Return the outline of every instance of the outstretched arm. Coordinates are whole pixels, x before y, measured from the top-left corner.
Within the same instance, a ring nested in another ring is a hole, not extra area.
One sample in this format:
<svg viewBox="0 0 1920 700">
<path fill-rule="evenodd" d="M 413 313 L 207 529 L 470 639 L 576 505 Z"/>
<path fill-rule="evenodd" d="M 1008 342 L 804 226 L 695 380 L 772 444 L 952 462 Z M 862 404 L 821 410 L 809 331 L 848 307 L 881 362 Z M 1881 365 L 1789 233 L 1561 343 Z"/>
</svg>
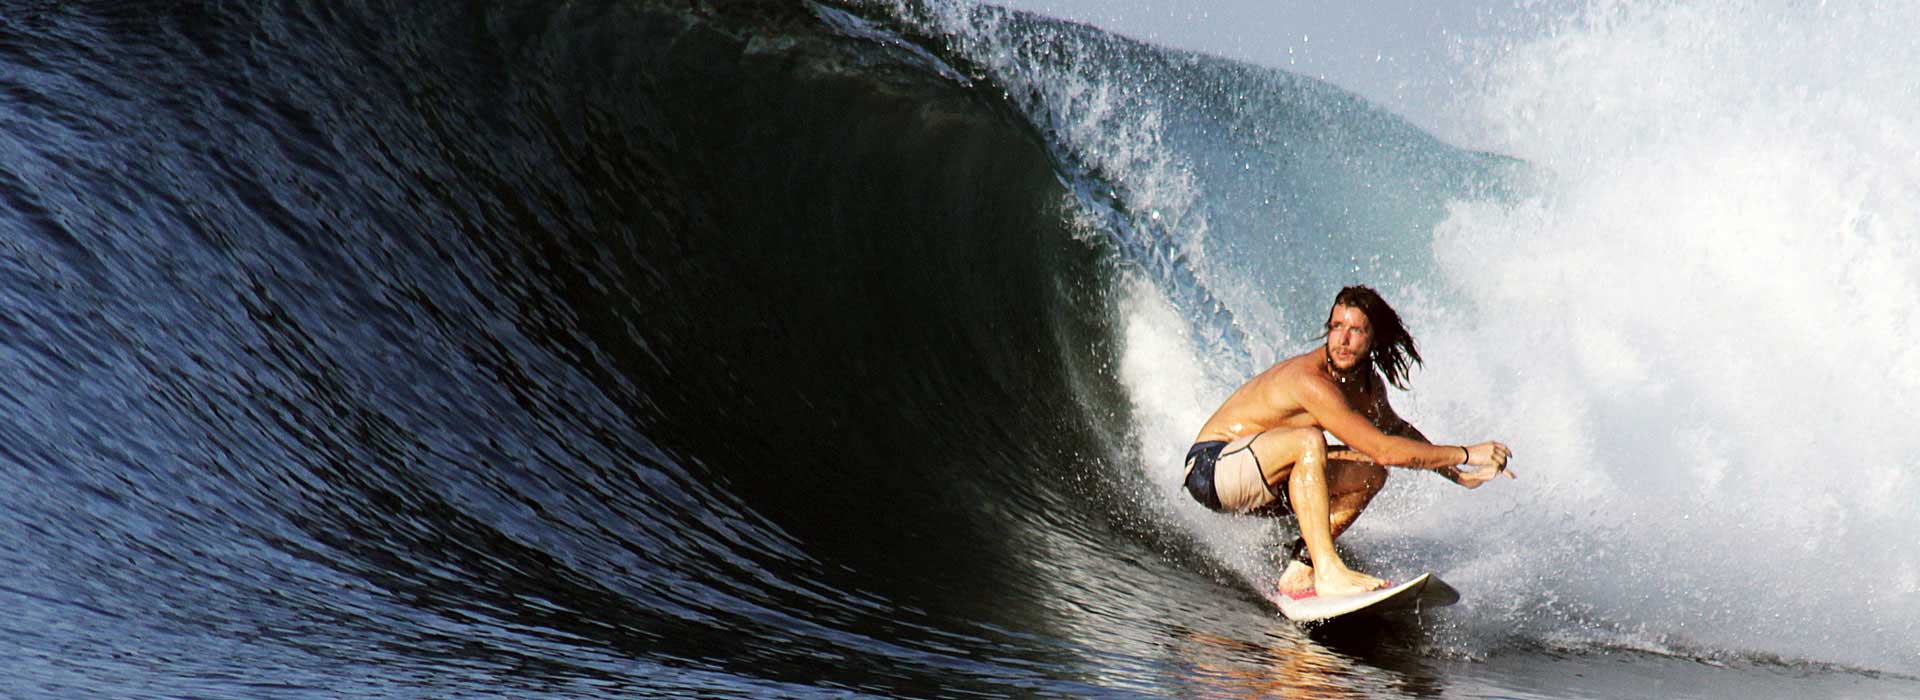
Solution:
<svg viewBox="0 0 1920 700">
<path fill-rule="evenodd" d="M 1318 423 L 1341 442 L 1379 464 L 1420 469 L 1436 469 L 1461 465 L 1469 457 L 1461 446 L 1439 446 L 1430 444 L 1416 430 L 1411 433 L 1419 438 L 1393 434 L 1383 430 L 1350 406 L 1331 381 L 1309 377 L 1295 386 L 1295 400 L 1311 414 Z M 1396 416 L 1390 421 L 1381 421 L 1391 427 L 1412 429 Z"/>
<path fill-rule="evenodd" d="M 1376 454 L 1354 444 L 1343 435 L 1329 426 L 1329 431 L 1362 454 L 1357 455 L 1385 465 L 1429 469 L 1456 483 L 1472 489 L 1503 473 L 1512 478 L 1518 478 L 1514 473 L 1505 469 L 1505 465 L 1512 452 L 1505 445 L 1491 441 L 1469 446 L 1437 446 L 1446 450 L 1447 460 L 1440 464 L 1399 463 L 1378 459 Z M 1377 432 L 1387 438 L 1410 441 L 1432 448 L 1431 441 L 1414 426 L 1396 414 L 1383 391 L 1377 394 L 1372 411 L 1378 418 Z M 1330 413 L 1344 407 L 1354 413 L 1329 383 L 1325 388 L 1332 391 L 1331 398 L 1338 406 L 1329 408 Z M 1373 428 L 1373 423 L 1360 416 L 1361 421 Z M 1336 451 L 1328 453 L 1330 457 L 1341 458 Z M 1463 471 L 1462 467 L 1479 467 Z M 1322 415 L 1315 411 L 1316 419 Z"/>
<path fill-rule="evenodd" d="M 1397 415 L 1386 398 L 1382 391 L 1375 412 L 1381 417 L 1380 424 L 1383 432 L 1393 436 L 1402 437 L 1423 443 L 1432 444 L 1430 440 L 1414 426 Z M 1458 465 L 1450 465 L 1438 467 L 1432 470 L 1444 478 L 1457 484 L 1467 485 L 1462 482 L 1463 473 L 1460 468 L 1465 462 Z M 1462 450 L 1462 460 L 1468 459 L 1467 450 Z M 1469 489 L 1477 486 L 1476 481 Z"/>
<path fill-rule="evenodd" d="M 1379 417 L 1378 424 L 1382 431 L 1389 435 L 1406 438 L 1423 443 L 1432 444 L 1431 440 L 1409 422 L 1397 415 L 1390 403 L 1386 392 L 1383 387 L 1376 392 L 1377 399 L 1373 408 L 1375 415 Z M 1437 467 L 1432 470 L 1445 478 L 1457 484 L 1461 483 L 1463 472 L 1458 468 L 1467 462 L 1463 461 L 1459 464 Z M 1461 459 L 1468 460 L 1467 452 L 1463 450 Z"/>
</svg>

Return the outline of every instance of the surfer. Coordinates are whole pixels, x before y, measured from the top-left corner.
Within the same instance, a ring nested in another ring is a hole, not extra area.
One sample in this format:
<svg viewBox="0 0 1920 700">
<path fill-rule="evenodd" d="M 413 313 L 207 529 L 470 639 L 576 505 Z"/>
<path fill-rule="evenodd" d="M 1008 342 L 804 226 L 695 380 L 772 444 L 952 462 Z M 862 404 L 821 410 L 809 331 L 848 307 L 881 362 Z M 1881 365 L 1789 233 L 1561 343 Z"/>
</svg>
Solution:
<svg viewBox="0 0 1920 700">
<path fill-rule="evenodd" d="M 1338 556 L 1332 542 L 1353 522 L 1385 484 L 1388 466 L 1435 471 L 1470 490 L 1505 472 L 1512 451 L 1494 440 L 1468 446 L 1436 445 L 1392 411 L 1385 389 L 1387 382 L 1404 391 L 1409 364 L 1422 362 L 1413 340 L 1395 312 L 1371 287 L 1351 286 L 1337 294 L 1325 325 L 1325 345 L 1273 365 L 1234 391 L 1201 428 L 1186 458 L 1185 487 L 1196 500 L 1215 511 L 1295 518 L 1301 535 L 1290 547 L 1288 565 L 1278 584 L 1281 594 L 1297 596 L 1312 592 L 1328 595 L 1362 592 L 1387 585 L 1384 580 L 1350 569 Z M 1328 446 L 1327 432 L 1345 446 Z"/>
</svg>

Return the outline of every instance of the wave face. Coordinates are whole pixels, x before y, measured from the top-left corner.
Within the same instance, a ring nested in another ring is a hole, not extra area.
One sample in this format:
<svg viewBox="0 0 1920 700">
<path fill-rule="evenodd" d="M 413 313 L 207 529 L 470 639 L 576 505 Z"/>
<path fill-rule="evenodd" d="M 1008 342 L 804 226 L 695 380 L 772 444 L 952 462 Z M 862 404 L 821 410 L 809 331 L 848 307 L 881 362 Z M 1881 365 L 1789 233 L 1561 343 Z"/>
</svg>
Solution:
<svg viewBox="0 0 1920 700">
<path fill-rule="evenodd" d="M 1488 113 L 1511 118 L 1501 147 L 1533 164 L 1452 148 L 1338 89 L 1294 75 L 1141 44 L 1076 25 L 960 3 L 568 3 L 527 1 L 451 7 L 375 2 L 62 5 L 0 11 L 0 377 L 0 539 L 0 654 L 16 661 L 8 692 L 20 697 L 1191 696 L 1282 690 L 1428 696 L 1445 680 L 1413 658 L 1587 647 L 1912 674 L 1912 647 L 1835 651 L 1814 642 L 1859 628 L 1911 640 L 1913 553 L 1872 543 L 1911 528 L 1912 485 L 1886 411 L 1846 421 L 1860 382 L 1911 386 L 1914 353 L 1876 342 L 1854 363 L 1817 362 L 1828 308 L 1845 302 L 1887 328 L 1912 318 L 1911 164 L 1877 150 L 1906 133 L 1880 117 L 1910 93 L 1846 102 L 1892 74 L 1810 61 L 1799 111 L 1739 90 L 1688 97 L 1704 116 L 1645 149 L 1646 124 L 1591 116 L 1571 101 L 1580 89 L 1618 95 L 1641 39 L 1658 49 L 1701 21 L 1734 34 L 1701 61 L 1715 65 L 1759 51 L 1762 18 L 1672 9 L 1597 16 L 1486 70 Z M 1437 439 L 1513 435 L 1527 479 L 1464 497 L 1434 480 L 1400 479 L 1351 540 L 1367 564 L 1445 571 L 1471 598 L 1363 660 L 1310 639 L 1259 603 L 1274 527 L 1205 513 L 1172 487 L 1190 431 L 1240 376 L 1311 343 L 1327 297 L 1350 281 L 1373 282 L 1410 313 L 1434 364 L 1402 407 Z M 1837 616 L 1802 600 L 1833 558 L 1890 572 Z M 1777 145 L 1768 180 L 1733 162 L 1692 179 L 1727 133 L 1734 143 Z M 1528 66 L 1624 44 L 1620 58 L 1543 77 Z M 1828 401 L 1809 427 L 1771 421 L 1786 401 Z M 1692 206 L 1712 188 L 1733 188 L 1765 212 Z M 1807 137 L 1817 111 L 1837 103 L 1841 146 Z M 1577 126 L 1612 148 L 1580 152 L 1561 133 Z M 1761 272 L 1780 251 L 1808 262 L 1795 273 Z M 1710 328 L 1691 361 L 1659 359 Z M 1788 383 L 1756 346 L 1791 360 Z"/>
</svg>

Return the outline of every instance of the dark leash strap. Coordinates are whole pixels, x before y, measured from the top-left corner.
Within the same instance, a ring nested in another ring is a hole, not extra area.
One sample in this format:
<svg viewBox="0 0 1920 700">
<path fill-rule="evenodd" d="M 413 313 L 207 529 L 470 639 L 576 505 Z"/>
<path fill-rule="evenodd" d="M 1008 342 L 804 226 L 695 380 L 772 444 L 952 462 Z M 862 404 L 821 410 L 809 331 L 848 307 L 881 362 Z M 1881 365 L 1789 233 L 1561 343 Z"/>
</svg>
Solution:
<svg viewBox="0 0 1920 700">
<path fill-rule="evenodd" d="M 1312 561 L 1303 538 L 1296 538 L 1293 543 L 1289 545 L 1288 550 L 1287 558 L 1293 561 L 1297 561 L 1310 567 L 1312 566 Z"/>
</svg>

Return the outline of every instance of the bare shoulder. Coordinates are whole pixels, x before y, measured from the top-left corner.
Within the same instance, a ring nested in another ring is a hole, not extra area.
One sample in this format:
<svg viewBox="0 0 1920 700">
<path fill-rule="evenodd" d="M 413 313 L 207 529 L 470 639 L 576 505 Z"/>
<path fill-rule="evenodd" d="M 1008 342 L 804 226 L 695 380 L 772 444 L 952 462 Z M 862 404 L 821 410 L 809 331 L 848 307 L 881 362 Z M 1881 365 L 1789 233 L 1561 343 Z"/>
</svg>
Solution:
<svg viewBox="0 0 1920 700">
<path fill-rule="evenodd" d="M 1347 400 L 1333 380 L 1317 372 L 1304 371 L 1288 385 L 1294 400 L 1304 406 L 1309 404 L 1324 405 L 1331 403 L 1346 404 Z"/>
<path fill-rule="evenodd" d="M 1301 378 L 1324 376 L 1320 373 L 1321 353 L 1317 350 L 1313 350 L 1291 357 L 1276 364 L 1273 369 L 1277 373 L 1286 375 L 1291 379 L 1296 381 Z"/>
<path fill-rule="evenodd" d="M 1315 354 L 1310 352 L 1283 361 L 1270 368 L 1265 374 L 1269 391 L 1283 395 L 1293 403 L 1300 403 L 1304 394 L 1325 391 L 1337 391 L 1330 380 L 1318 371 L 1318 366 L 1313 360 Z"/>
</svg>

